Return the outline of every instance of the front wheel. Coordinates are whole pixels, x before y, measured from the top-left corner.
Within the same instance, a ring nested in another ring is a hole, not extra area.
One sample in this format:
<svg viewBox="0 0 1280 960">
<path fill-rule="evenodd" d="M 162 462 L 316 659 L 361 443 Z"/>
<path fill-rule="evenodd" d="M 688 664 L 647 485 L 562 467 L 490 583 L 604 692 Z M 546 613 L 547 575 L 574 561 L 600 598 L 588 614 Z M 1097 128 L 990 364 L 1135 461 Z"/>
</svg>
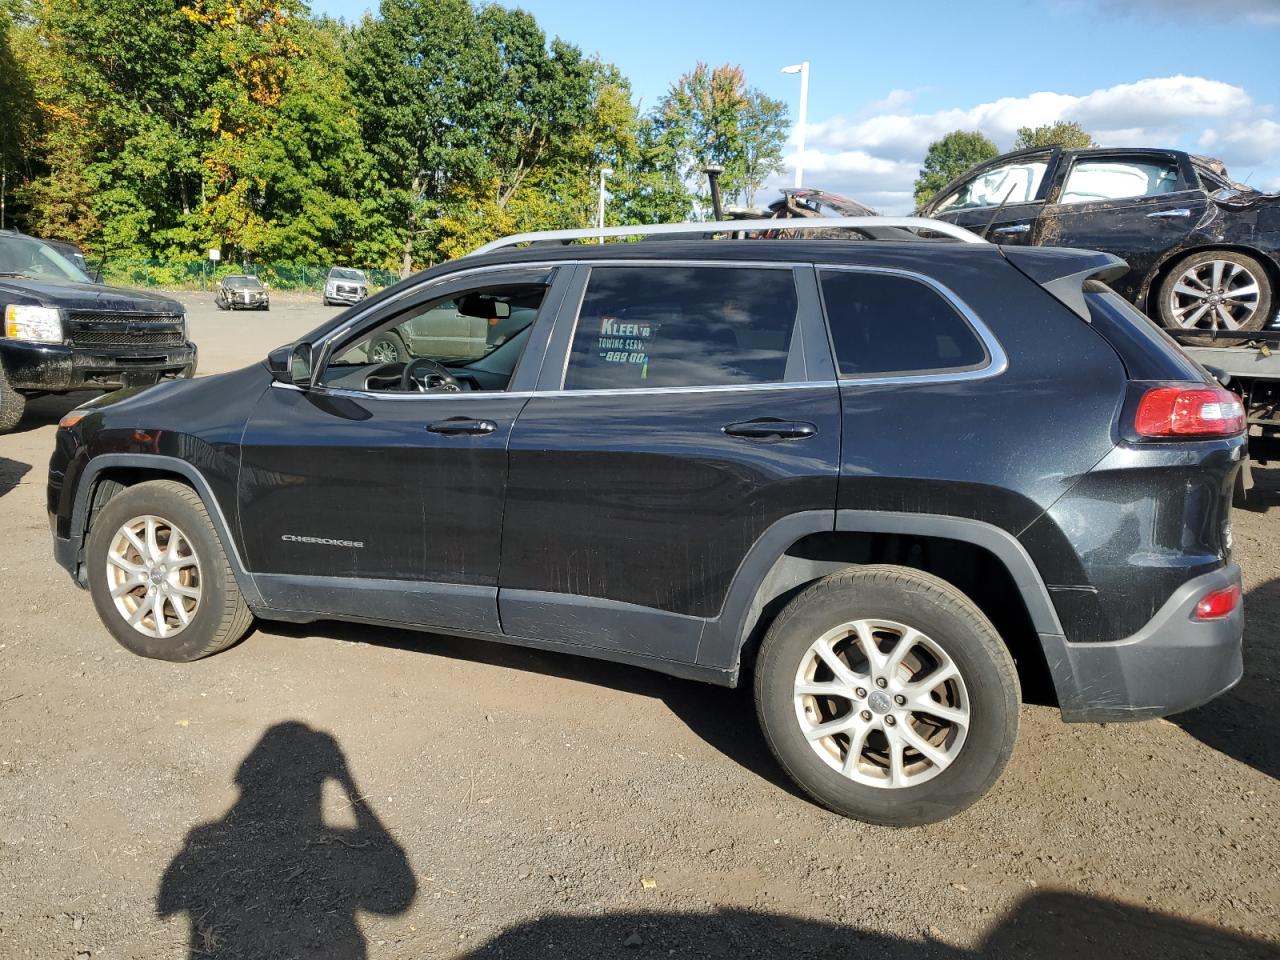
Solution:
<svg viewBox="0 0 1280 960">
<path fill-rule="evenodd" d="M 1248 338 L 1222 338 L 1222 334 L 1261 330 L 1272 316 L 1272 286 L 1266 269 L 1255 258 L 1233 250 L 1197 252 L 1176 263 L 1161 282 L 1157 295 L 1160 323 L 1167 328 L 1220 334 L 1216 340 L 1206 337 L 1196 339 L 1200 343 L 1234 344 Z"/>
<path fill-rule="evenodd" d="M 0 367 L 0 434 L 6 433 L 15 429 L 23 418 L 27 401 L 26 396 L 13 388 L 9 382 L 2 367 Z"/>
<path fill-rule="evenodd" d="M 222 545 L 201 499 L 191 488 L 172 480 L 143 482 L 112 496 L 92 523 L 86 547 L 87 579 L 94 605 L 102 621 L 120 644 L 138 655 L 174 661 L 192 661 L 223 650 L 238 641 L 248 629 L 253 618 L 240 593 Z"/>
<path fill-rule="evenodd" d="M 958 814 L 986 793 L 1006 766 L 1016 738 L 1020 689 L 1012 658 L 987 617 L 963 594 L 935 576 L 896 566 L 866 566 L 833 574 L 805 589 L 784 608 L 765 636 L 757 663 L 755 682 L 757 711 L 765 737 L 781 765 L 796 783 L 821 804 L 838 813 L 873 824 L 913 827 Z"/>
</svg>

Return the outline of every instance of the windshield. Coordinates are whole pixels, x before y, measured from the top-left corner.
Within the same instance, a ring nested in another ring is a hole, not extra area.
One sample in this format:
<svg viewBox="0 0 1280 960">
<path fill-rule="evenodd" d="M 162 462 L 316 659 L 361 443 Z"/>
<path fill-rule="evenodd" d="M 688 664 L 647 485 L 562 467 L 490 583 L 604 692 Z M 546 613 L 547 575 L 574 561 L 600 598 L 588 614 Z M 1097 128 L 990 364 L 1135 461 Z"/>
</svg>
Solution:
<svg viewBox="0 0 1280 960">
<path fill-rule="evenodd" d="M 257 278 L 249 277 L 240 277 L 236 276 L 227 278 L 224 282 L 227 286 L 238 289 L 261 289 L 261 284 Z"/>
<path fill-rule="evenodd" d="M 360 281 L 364 281 L 365 279 L 363 272 L 359 270 L 351 268 L 345 268 L 333 267 L 329 275 L 331 279 L 339 280 Z"/>
<path fill-rule="evenodd" d="M 0 235 L 0 276 L 17 276 L 58 283 L 90 283 L 90 279 L 77 267 L 51 246 L 41 241 L 29 237 Z"/>
</svg>

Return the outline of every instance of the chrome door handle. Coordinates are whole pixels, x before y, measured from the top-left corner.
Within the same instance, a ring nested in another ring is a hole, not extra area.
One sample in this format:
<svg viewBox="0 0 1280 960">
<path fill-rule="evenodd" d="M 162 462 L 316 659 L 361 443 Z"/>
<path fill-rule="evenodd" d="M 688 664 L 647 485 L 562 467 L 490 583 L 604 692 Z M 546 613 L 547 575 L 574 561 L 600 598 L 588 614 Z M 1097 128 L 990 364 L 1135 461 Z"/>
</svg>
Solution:
<svg viewBox="0 0 1280 960">
<path fill-rule="evenodd" d="M 427 431 L 447 436 L 470 435 L 487 435 L 496 431 L 497 426 L 493 421 L 458 417 L 436 422 L 427 426 Z"/>
<path fill-rule="evenodd" d="M 1029 232 L 1031 228 L 1030 224 L 1019 224 L 995 228 L 992 232 L 999 234 L 1020 234 Z"/>
<path fill-rule="evenodd" d="M 1146 218 L 1152 219 L 1157 218 L 1185 218 L 1190 217 L 1191 212 L 1187 207 L 1163 211 L 1155 211 L 1146 215 Z"/>
</svg>

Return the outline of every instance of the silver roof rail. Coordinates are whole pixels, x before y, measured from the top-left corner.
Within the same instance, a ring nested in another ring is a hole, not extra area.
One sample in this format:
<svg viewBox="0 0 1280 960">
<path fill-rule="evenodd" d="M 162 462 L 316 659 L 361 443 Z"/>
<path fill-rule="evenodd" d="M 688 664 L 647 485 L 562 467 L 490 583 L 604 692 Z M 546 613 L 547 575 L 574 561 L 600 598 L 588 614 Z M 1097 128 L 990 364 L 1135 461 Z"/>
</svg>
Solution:
<svg viewBox="0 0 1280 960">
<path fill-rule="evenodd" d="M 982 244 L 988 242 L 971 231 L 953 224 L 929 218 L 862 216 L 831 218 L 779 218 L 645 225 L 629 225 L 600 228 L 539 231 L 510 235 L 483 245 L 468 255 L 477 255 L 524 243 L 597 239 L 612 237 L 748 232 L 767 230 L 803 231 L 838 228 L 856 228 L 874 239 L 897 240 L 919 240 L 912 230 L 926 230 L 966 243 Z"/>
</svg>

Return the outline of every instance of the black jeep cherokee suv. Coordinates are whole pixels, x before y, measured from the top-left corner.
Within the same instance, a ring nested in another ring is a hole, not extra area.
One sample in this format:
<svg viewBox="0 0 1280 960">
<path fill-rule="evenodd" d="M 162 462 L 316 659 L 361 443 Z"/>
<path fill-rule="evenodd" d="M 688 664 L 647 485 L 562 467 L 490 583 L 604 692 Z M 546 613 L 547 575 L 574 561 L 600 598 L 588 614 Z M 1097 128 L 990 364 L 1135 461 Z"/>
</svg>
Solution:
<svg viewBox="0 0 1280 960">
<path fill-rule="evenodd" d="M 1245 445 L 1240 403 L 1103 283 L 1124 268 L 1109 254 L 976 243 L 681 240 L 497 251 L 446 264 L 394 286 L 243 371 L 105 396 L 65 417 L 51 464 L 48 501 L 57 558 L 90 593 L 103 622 L 123 645 L 142 655 L 186 662 L 231 646 L 257 618 L 306 622 L 333 617 L 569 651 L 730 686 L 752 676 L 763 733 L 785 770 L 818 801 L 841 813 L 882 824 L 920 824 L 958 812 L 992 786 L 1013 750 L 1022 682 L 1050 683 L 1065 721 L 1109 721 L 1161 716 L 1194 706 L 1231 687 L 1242 675 L 1240 573 L 1230 560 L 1230 497 Z M 371 359 L 370 343 L 409 325 L 410 357 L 392 363 Z M 496 344 L 482 321 L 522 311 L 529 321 Z"/>
<path fill-rule="evenodd" d="M 0 311 L 3 315 L 0 331 L 0 434 L 13 429 L 21 421 L 28 398 L 45 394 L 155 384 L 159 379 L 193 376 L 196 364 L 196 347 L 188 341 L 184 307 L 176 301 L 158 295 L 96 284 L 51 243 L 11 232 L 0 232 Z"/>
</svg>

